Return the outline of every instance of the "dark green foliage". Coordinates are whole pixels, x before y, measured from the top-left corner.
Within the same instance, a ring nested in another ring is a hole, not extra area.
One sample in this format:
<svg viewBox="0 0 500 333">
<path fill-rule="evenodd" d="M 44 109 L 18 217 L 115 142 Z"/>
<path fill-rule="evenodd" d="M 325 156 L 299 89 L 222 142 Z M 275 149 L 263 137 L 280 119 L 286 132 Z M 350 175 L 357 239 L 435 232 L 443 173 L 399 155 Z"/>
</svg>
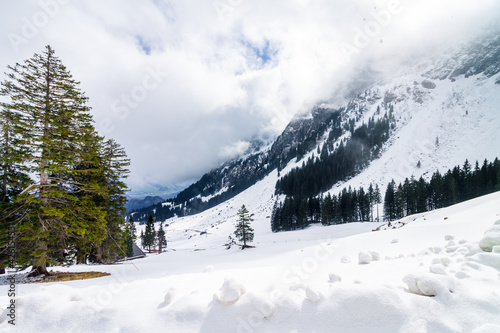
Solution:
<svg viewBox="0 0 500 333">
<path fill-rule="evenodd" d="M 1 83 L 1 95 L 5 97 L 0 110 L 1 135 L 0 146 L 0 200 L 2 204 L 0 215 L 2 225 L 15 224 L 17 264 L 23 266 L 32 265 L 35 273 L 49 274 L 46 268 L 48 264 L 70 264 L 76 261 L 85 262 L 90 253 L 101 261 L 103 257 L 113 259 L 123 250 L 116 245 L 122 241 L 123 231 L 122 197 L 127 187 L 118 180 L 126 175 L 127 160 L 123 151 L 121 157 L 106 154 L 108 144 L 96 133 L 85 95 L 51 47 L 47 46 L 43 53 L 8 68 L 7 79 Z M 119 160 L 122 166 L 121 170 L 112 165 Z M 114 245 L 105 245 L 108 238 Z M 122 149 L 115 144 L 114 151 Z M 4 246 L 3 239 L 0 247 Z"/>
<path fill-rule="evenodd" d="M 245 206 L 246 205 L 242 205 L 242 207 L 238 211 L 238 220 L 234 234 L 237 240 L 243 243 L 240 249 L 244 249 L 248 247 L 247 243 L 252 242 L 254 237 L 254 231 L 250 224 L 253 220 Z"/>
<path fill-rule="evenodd" d="M 158 233 L 157 231 L 158 242 L 162 241 L 161 242 L 162 247 L 164 250 L 167 246 L 167 243 L 166 236 L 165 232 L 163 228 L 163 222 L 161 222 L 159 228 Z"/>
<path fill-rule="evenodd" d="M 430 181 L 426 182 L 422 177 L 417 180 L 413 177 L 405 179 L 403 183 L 397 184 L 392 180 L 388 185 L 385 193 L 383 209 L 385 220 L 392 221 L 410 214 L 419 213 L 438 208 L 442 208 L 459 202 L 500 190 L 500 161 L 496 158 L 494 162 L 489 163 L 485 160 L 481 168 L 476 161 L 476 167 L 472 171 L 468 160 L 464 164 L 463 170 L 458 166 L 447 172 L 444 176 L 437 172 L 433 174 Z M 275 201 L 271 218 L 271 228 L 273 232 L 294 230 L 303 228 L 312 223 L 320 222 L 324 225 L 374 220 L 373 212 L 376 211 L 378 221 L 378 205 L 382 202 L 379 186 L 370 184 L 367 193 L 362 187 L 357 190 L 350 188 L 345 188 L 337 195 L 328 194 L 322 198 L 314 197 L 307 199 L 287 195 L 283 201 Z"/>
<path fill-rule="evenodd" d="M 133 255 L 133 239 L 134 239 L 131 231 L 130 224 L 127 224 L 125 228 L 124 246 L 126 255 L 128 257 L 132 257 Z"/>
<path fill-rule="evenodd" d="M 437 170 L 433 175 L 428 183 L 421 177 L 418 181 L 413 177 L 410 179 L 406 178 L 403 183 L 396 186 L 395 182 L 391 181 L 385 193 L 384 209 L 385 219 L 390 221 L 404 217 L 404 216 L 449 206 L 473 198 L 500 190 L 500 162 L 497 157 L 493 162 L 484 161 L 480 169 L 478 161 L 473 171 L 467 159 L 463 167 L 457 166 L 447 172 L 443 175 Z"/>
<path fill-rule="evenodd" d="M 133 255 L 133 245 L 135 241 L 136 237 L 136 229 L 133 216 L 131 214 L 125 227 L 124 246 L 127 258 L 128 257 L 132 257 Z"/>
<path fill-rule="evenodd" d="M 371 211 L 381 202 L 374 192 L 372 200 L 362 187 L 355 191 L 349 187 L 337 195 L 328 194 L 322 198 L 312 197 L 308 199 L 296 198 L 287 196 L 283 202 L 275 202 L 271 219 L 271 227 L 273 232 L 302 229 L 313 223 L 317 223 L 321 222 L 324 225 L 328 225 L 346 223 L 358 221 L 369 221 Z"/>
<path fill-rule="evenodd" d="M 145 250 L 147 248 L 150 253 L 151 251 L 151 247 L 154 247 L 155 243 L 155 238 L 156 234 L 154 224 L 153 216 L 149 214 L 148 220 L 146 224 L 144 233 L 145 234 L 141 235 L 142 241 L 142 246 Z"/>
</svg>

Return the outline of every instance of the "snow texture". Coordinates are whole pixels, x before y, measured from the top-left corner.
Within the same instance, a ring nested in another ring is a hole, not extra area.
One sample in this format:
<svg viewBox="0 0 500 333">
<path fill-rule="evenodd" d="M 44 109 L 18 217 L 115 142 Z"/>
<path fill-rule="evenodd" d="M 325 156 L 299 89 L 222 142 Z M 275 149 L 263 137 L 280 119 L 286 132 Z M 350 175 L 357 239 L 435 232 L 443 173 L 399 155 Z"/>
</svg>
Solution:
<svg viewBox="0 0 500 333">
<path fill-rule="evenodd" d="M 358 257 L 358 263 L 361 264 L 370 264 L 372 260 L 372 254 L 368 252 L 366 252 L 362 251 L 364 252 L 359 252 Z"/>
<path fill-rule="evenodd" d="M 500 220 L 497 220 L 494 225 L 485 232 L 484 237 L 480 240 L 479 245 L 484 251 L 488 252 L 492 252 L 494 246 L 499 246 L 500 244 Z"/>
</svg>

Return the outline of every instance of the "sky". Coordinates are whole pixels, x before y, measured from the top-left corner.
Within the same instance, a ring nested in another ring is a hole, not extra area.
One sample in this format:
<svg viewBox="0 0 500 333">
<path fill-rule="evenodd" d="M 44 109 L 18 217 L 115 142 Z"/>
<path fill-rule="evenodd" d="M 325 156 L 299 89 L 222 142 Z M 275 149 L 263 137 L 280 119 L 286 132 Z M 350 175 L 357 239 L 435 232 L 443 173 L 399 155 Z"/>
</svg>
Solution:
<svg viewBox="0 0 500 333">
<path fill-rule="evenodd" d="M 360 84 L 390 77 L 406 63 L 443 43 L 472 35 L 486 23 L 498 21 L 500 14 L 500 1 L 490 0 L 467 1 L 463 0 L 273 0 L 111 0 L 107 1 L 45 0 L 36 1 L 1 0 L 0 5 L 0 50 L 1 81 L 7 65 L 13 65 L 43 51 L 44 46 L 50 44 L 85 92 L 99 133 L 120 143 L 131 159 L 129 186 L 134 191 L 152 185 L 188 184 L 226 160 L 244 153 L 253 139 L 269 142 L 277 136 L 294 116 L 305 113 L 318 102 L 326 101 L 340 105 Z"/>
</svg>

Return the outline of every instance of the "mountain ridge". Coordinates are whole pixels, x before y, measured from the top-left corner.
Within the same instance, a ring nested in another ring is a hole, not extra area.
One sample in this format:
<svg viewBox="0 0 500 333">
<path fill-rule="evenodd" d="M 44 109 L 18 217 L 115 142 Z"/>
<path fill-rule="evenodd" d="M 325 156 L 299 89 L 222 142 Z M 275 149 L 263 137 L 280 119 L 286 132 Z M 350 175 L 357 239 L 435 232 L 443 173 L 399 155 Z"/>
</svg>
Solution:
<svg viewBox="0 0 500 333">
<path fill-rule="evenodd" d="M 166 214 L 158 214 L 158 218 L 167 218 L 177 215 L 193 214 L 216 206 L 242 192 L 277 169 L 279 176 L 285 175 L 295 168 L 299 168 L 307 161 L 318 157 L 327 143 L 331 151 L 341 143 L 345 143 L 354 131 L 373 118 L 380 117 L 391 108 L 395 109 L 395 121 L 392 134 L 381 148 L 382 155 L 400 149 L 402 158 L 372 158 L 368 164 L 348 177 L 358 179 L 363 170 L 372 170 L 374 165 L 385 170 L 395 170 L 387 165 L 393 163 L 399 164 L 395 172 L 387 172 L 383 175 L 373 170 L 365 173 L 377 175 L 372 180 L 385 187 L 392 177 L 403 178 L 420 171 L 430 175 L 433 169 L 451 167 L 471 156 L 459 152 L 454 140 L 469 146 L 456 131 L 466 131 L 472 139 L 476 130 L 492 127 L 485 123 L 486 117 L 495 124 L 499 120 L 493 112 L 494 106 L 500 104 L 496 99 L 500 77 L 500 38 L 495 33 L 490 33 L 477 40 L 462 47 L 451 56 L 447 54 L 432 60 L 433 65 L 412 73 L 407 69 L 405 74 L 394 77 L 386 83 L 374 84 L 353 98 L 341 108 L 334 108 L 326 102 L 320 103 L 307 115 L 294 118 L 268 150 L 248 153 L 246 157 L 231 160 L 205 174 L 201 179 L 184 190 L 174 199 L 138 212 L 137 216 L 140 220 L 145 218 L 145 210 L 171 210 Z M 489 151 L 491 144 L 484 143 L 477 151 L 478 158 L 494 158 Z M 418 128 L 429 128 L 428 133 L 437 132 L 434 137 L 425 137 L 415 144 Z M 485 135 L 478 135 L 484 142 L 490 133 L 494 143 L 500 140 L 493 130 Z M 399 146 L 407 144 L 416 147 L 411 151 L 407 151 Z M 433 122 L 433 128 L 428 123 L 433 118 L 439 118 L 440 124 Z M 348 179 L 340 183 L 352 184 Z M 339 186 L 333 186 L 332 190 L 337 191 Z M 367 179 L 360 182 L 367 185 Z M 455 133 L 451 137 L 447 131 Z M 480 113 L 487 109 L 486 114 Z"/>
</svg>

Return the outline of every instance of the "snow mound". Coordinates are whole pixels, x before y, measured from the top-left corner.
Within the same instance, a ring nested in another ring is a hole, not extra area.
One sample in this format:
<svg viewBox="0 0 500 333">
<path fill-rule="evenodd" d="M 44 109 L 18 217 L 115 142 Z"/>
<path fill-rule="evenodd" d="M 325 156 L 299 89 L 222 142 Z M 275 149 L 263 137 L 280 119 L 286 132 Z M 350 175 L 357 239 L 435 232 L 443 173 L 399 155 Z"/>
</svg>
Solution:
<svg viewBox="0 0 500 333">
<path fill-rule="evenodd" d="M 320 294 L 313 288 L 309 286 L 305 288 L 305 294 L 307 299 L 312 302 L 318 302 L 321 298 Z"/>
<path fill-rule="evenodd" d="M 442 264 L 435 264 L 430 266 L 430 272 L 436 274 L 443 275 L 447 275 L 445 268 Z"/>
<path fill-rule="evenodd" d="M 329 281 L 333 283 L 338 282 L 342 281 L 341 280 L 341 276 L 336 274 L 332 274 L 334 273 L 330 274 L 329 275 Z"/>
<path fill-rule="evenodd" d="M 378 252 L 374 251 L 370 251 L 369 253 L 370 253 L 372 257 L 372 261 L 379 261 L 380 259 L 380 254 Z"/>
<path fill-rule="evenodd" d="M 340 260 L 342 262 L 340 263 L 348 264 L 346 263 L 351 263 L 351 261 L 349 257 L 344 255 L 345 256 L 342 256 Z"/>
<path fill-rule="evenodd" d="M 176 293 L 175 289 L 169 289 L 166 294 L 164 298 L 165 305 L 169 305 L 173 302 L 174 296 L 175 298 Z"/>
<path fill-rule="evenodd" d="M 494 246 L 500 245 L 500 220 L 497 220 L 492 227 L 485 232 L 484 237 L 480 240 L 479 245 L 482 250 L 486 252 L 492 252 Z"/>
<path fill-rule="evenodd" d="M 205 267 L 203 271 L 205 273 L 209 273 L 214 271 L 214 266 L 210 265 L 209 265 Z"/>
<path fill-rule="evenodd" d="M 359 252 L 358 256 L 358 260 L 359 264 L 367 264 L 371 263 L 372 259 L 372 254 L 368 252 Z"/>
<path fill-rule="evenodd" d="M 232 277 L 226 277 L 222 286 L 218 292 L 214 295 L 214 299 L 224 305 L 231 305 L 238 301 L 239 298 L 246 292 L 243 284 L 238 281 Z"/>
<path fill-rule="evenodd" d="M 418 275 L 408 274 L 403 278 L 403 282 L 407 284 L 410 292 L 418 295 L 429 296 L 448 295 L 453 292 L 454 287 L 454 283 L 452 279 L 446 277 L 441 275 L 432 274 L 428 274 Z"/>
</svg>

